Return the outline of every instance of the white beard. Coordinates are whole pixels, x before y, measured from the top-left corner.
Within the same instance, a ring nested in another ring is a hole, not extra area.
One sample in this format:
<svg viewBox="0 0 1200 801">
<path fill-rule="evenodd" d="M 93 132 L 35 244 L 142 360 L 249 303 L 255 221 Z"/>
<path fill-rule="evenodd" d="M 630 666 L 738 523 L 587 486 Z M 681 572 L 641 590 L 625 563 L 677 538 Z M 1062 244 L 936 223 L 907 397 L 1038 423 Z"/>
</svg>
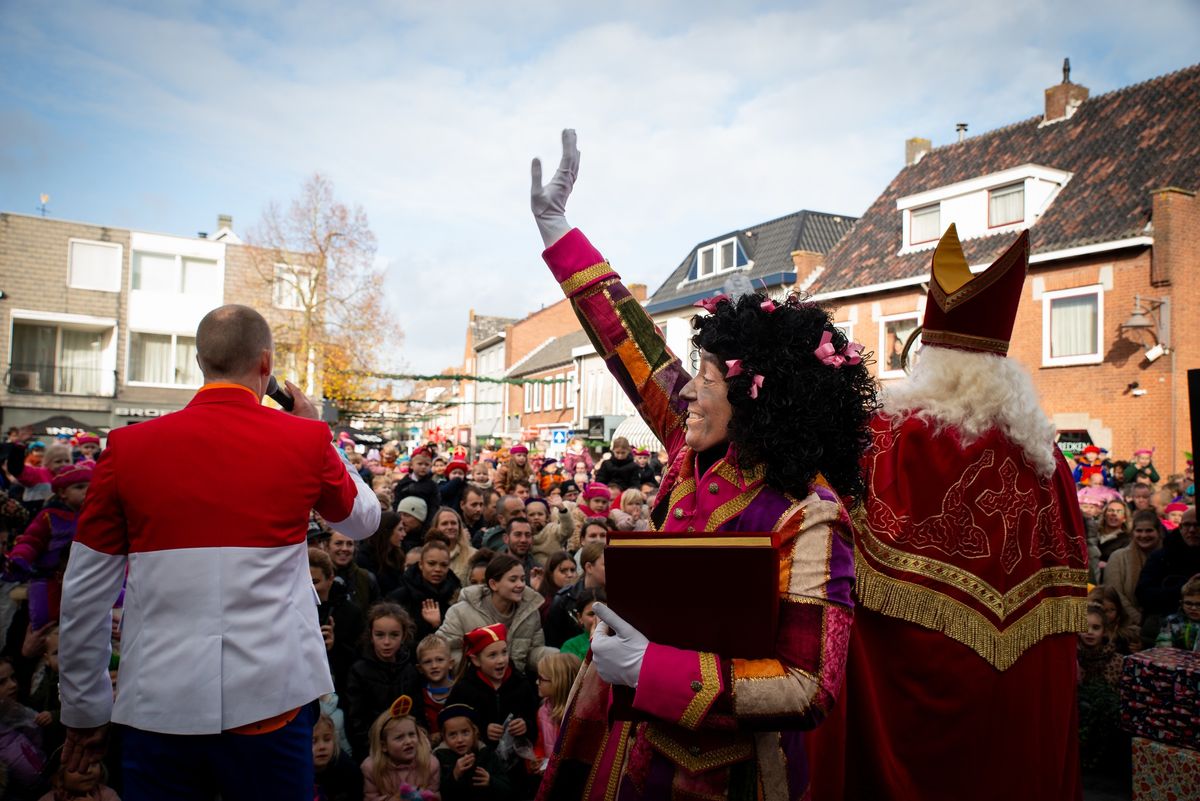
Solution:
<svg viewBox="0 0 1200 801">
<path fill-rule="evenodd" d="M 964 444 L 969 444 L 993 429 L 998 429 L 1023 452 L 1043 478 L 1051 477 L 1056 469 L 1055 427 L 1042 410 L 1029 373 L 1015 361 L 997 355 L 929 345 L 923 348 L 914 370 L 907 380 L 886 388 L 883 394 L 883 412 L 896 418 L 897 425 L 910 416 L 926 421 L 938 431 L 950 426 L 957 430 Z"/>
</svg>

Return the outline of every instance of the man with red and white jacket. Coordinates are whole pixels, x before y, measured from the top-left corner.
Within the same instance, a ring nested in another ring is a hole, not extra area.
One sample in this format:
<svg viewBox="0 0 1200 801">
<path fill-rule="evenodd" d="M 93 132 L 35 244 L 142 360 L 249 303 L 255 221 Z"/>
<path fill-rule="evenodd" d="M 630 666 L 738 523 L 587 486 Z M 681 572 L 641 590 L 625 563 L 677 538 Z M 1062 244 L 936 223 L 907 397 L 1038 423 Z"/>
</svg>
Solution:
<svg viewBox="0 0 1200 801">
<path fill-rule="evenodd" d="M 297 386 L 286 384 L 296 403 L 290 414 L 261 405 L 272 370 L 272 336 L 267 322 L 254 309 L 230 304 L 211 311 L 199 324 L 195 345 L 205 384 L 182 411 L 111 432 L 79 520 L 63 588 L 60 643 L 62 722 L 69 728 L 62 758 L 69 769 L 83 767 L 101 757 L 107 723 L 123 723 L 124 799 L 223 797 L 312 799 L 311 729 L 318 697 L 333 690 L 307 557 L 306 531 L 311 509 L 348 538 L 363 539 L 375 531 L 381 514 L 377 498 L 333 446 L 329 429 Z M 109 676 L 111 611 L 125 582 L 121 661 L 115 702 Z M 155 469 L 158 454 L 186 448 L 193 458 L 168 469 Z M 284 454 L 285 469 L 263 467 L 263 453 Z"/>
</svg>

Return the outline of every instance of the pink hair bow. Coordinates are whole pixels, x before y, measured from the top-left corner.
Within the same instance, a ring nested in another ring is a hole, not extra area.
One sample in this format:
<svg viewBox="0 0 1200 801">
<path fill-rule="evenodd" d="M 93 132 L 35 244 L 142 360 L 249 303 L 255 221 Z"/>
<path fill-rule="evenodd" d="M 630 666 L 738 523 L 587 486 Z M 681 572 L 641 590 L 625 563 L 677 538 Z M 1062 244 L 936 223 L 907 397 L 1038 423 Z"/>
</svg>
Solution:
<svg viewBox="0 0 1200 801">
<path fill-rule="evenodd" d="M 777 308 L 775 303 L 772 300 L 768 299 L 760 303 L 760 308 L 764 311 L 768 313 L 772 312 Z"/>
<path fill-rule="evenodd" d="M 727 369 L 726 378 L 731 378 L 744 373 L 742 362 L 740 359 L 726 360 Z M 759 390 L 763 386 L 764 377 L 760 374 L 753 374 L 751 381 L 749 392 L 750 399 L 757 399 Z"/>
<path fill-rule="evenodd" d="M 702 308 L 707 312 L 711 314 L 715 312 L 716 305 L 722 301 L 728 300 L 728 296 L 723 293 L 710 298 L 701 299 L 693 304 L 694 307 Z"/>
<path fill-rule="evenodd" d="M 856 365 L 860 363 L 862 347 L 859 343 L 848 343 L 841 354 L 837 352 L 832 343 L 832 332 L 826 330 L 822 335 L 821 342 L 813 352 L 814 356 L 824 364 L 837 369 L 845 364 Z"/>
</svg>

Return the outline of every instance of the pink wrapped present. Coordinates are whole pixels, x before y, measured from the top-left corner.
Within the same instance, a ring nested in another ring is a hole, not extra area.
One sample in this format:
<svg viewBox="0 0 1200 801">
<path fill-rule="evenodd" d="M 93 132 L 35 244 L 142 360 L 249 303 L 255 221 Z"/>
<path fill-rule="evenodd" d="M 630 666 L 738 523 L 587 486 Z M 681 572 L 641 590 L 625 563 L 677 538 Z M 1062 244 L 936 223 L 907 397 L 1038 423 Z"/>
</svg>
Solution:
<svg viewBox="0 0 1200 801">
<path fill-rule="evenodd" d="M 1141 737 L 1134 737 L 1132 744 L 1133 779 L 1132 801 L 1181 801 L 1200 798 L 1200 752 L 1186 747 L 1174 746 Z"/>
</svg>

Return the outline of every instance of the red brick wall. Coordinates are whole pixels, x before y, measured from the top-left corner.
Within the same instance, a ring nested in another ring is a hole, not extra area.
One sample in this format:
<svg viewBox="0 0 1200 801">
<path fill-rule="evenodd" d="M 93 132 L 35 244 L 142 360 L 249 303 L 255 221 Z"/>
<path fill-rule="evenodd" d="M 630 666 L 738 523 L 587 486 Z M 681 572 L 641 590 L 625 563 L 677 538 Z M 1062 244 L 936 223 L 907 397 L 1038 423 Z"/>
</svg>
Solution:
<svg viewBox="0 0 1200 801">
<path fill-rule="evenodd" d="M 506 366 L 511 367 L 547 340 L 581 330 L 581 326 L 569 301 L 565 299 L 529 315 L 506 329 Z M 523 414 L 524 404 L 524 389 L 521 384 L 509 387 L 508 414 Z M 630 284 L 627 289 L 639 301 L 645 301 L 647 287 L 643 284 Z M 522 416 L 522 425 L 526 427 L 530 425 Z"/>
</svg>

